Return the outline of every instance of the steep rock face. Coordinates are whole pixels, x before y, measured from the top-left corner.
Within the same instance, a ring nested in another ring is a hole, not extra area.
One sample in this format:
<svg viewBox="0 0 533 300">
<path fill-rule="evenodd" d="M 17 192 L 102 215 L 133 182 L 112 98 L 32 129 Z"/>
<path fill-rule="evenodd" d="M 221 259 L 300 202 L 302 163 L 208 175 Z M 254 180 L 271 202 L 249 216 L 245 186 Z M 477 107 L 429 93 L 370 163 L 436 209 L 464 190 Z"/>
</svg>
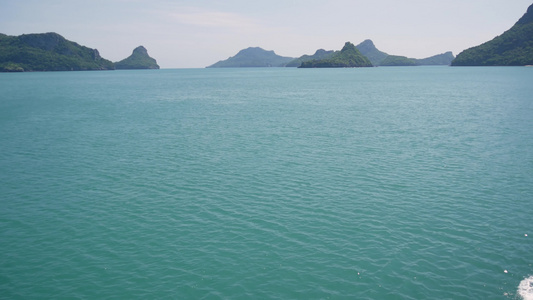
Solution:
<svg viewBox="0 0 533 300">
<path fill-rule="evenodd" d="M 116 69 L 158 69 L 160 68 L 155 59 L 149 56 L 146 47 L 140 46 L 133 50 L 132 55 L 125 59 L 115 63 Z"/>
<path fill-rule="evenodd" d="M 346 42 L 344 46 L 340 52 L 334 53 L 331 57 L 323 59 L 303 62 L 299 68 L 340 68 L 347 67 L 351 68 L 356 67 L 371 67 L 373 66 L 369 59 L 363 55 L 361 53 L 352 43 Z"/>
<path fill-rule="evenodd" d="M 533 65 L 533 5 L 530 5 L 526 12 L 518 21 L 515 25 L 501 35 L 496 37 L 492 40 L 475 47 L 466 50 L 460 53 L 452 62 L 452 66 L 514 66 Z"/>
<path fill-rule="evenodd" d="M 263 49 L 259 47 L 250 47 L 240 51 L 234 56 L 222 61 L 220 61 L 212 65 L 208 66 L 208 68 L 226 67 L 284 67 L 288 63 L 295 59 L 290 57 L 285 57 L 277 55 L 274 51 L 268 51 Z"/>
<path fill-rule="evenodd" d="M 67 40 L 57 33 L 46 33 L 42 34 L 26 34 L 19 36 L 12 36 L 2 35 L 0 38 L 0 71 L 6 72 L 13 71 L 59 71 L 82 70 L 110 70 L 114 69 L 113 63 L 105 59 L 101 58 L 97 50 L 89 48 Z"/>
</svg>

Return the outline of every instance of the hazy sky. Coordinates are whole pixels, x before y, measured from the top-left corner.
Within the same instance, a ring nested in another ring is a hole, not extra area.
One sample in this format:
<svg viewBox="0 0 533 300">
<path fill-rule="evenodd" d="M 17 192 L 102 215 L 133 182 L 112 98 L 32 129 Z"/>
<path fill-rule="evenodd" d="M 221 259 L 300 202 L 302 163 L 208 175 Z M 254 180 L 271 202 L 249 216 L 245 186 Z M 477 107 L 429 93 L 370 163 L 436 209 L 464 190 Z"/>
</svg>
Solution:
<svg viewBox="0 0 533 300">
<path fill-rule="evenodd" d="M 0 33 L 15 35 L 30 33 L 57 32 L 66 38 L 88 47 L 98 49 L 102 57 L 115 61 L 128 57 L 136 46 L 144 45 L 162 68 L 179 68 L 204 67 L 234 55 L 240 50 L 252 46 L 262 47 L 283 56 L 297 57 L 306 54 L 312 54 L 318 49 L 339 50 L 347 40 L 357 44 L 366 39 L 372 39 L 379 50 L 392 54 L 422 58 L 449 51 L 456 55 L 463 50 L 487 41 L 509 29 L 526 11 L 532 0 L 329 0 L 278 0 L 262 1 L 240 0 L 199 0 L 193 1 L 147 0 L 0 0 Z"/>
</svg>

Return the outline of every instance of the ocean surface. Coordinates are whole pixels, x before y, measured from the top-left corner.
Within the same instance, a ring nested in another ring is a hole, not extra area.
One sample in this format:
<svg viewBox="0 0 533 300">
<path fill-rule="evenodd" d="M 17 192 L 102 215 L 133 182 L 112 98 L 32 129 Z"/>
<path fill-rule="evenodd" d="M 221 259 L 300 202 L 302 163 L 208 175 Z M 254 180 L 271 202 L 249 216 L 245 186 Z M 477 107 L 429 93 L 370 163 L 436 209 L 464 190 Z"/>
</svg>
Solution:
<svg viewBox="0 0 533 300">
<path fill-rule="evenodd" d="M 198 69 L 0 74 L 0 299 L 533 299 L 533 67 L 382 67 L 358 69 L 296 69 L 290 68 Z"/>
</svg>

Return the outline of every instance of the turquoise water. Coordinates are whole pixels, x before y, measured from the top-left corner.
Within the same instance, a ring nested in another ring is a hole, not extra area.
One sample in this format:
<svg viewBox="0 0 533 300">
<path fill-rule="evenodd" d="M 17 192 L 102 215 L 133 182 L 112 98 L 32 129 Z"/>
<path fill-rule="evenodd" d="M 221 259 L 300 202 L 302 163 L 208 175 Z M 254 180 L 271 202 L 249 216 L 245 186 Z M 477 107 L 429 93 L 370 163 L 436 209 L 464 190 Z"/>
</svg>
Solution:
<svg viewBox="0 0 533 300">
<path fill-rule="evenodd" d="M 133 71 L 0 74 L 0 299 L 44 299 L 61 298 L 112 299 L 520 299 L 519 285 L 525 299 L 531 299 L 530 282 L 533 270 L 533 68 L 394 67 L 355 69 L 198 69 Z"/>
</svg>

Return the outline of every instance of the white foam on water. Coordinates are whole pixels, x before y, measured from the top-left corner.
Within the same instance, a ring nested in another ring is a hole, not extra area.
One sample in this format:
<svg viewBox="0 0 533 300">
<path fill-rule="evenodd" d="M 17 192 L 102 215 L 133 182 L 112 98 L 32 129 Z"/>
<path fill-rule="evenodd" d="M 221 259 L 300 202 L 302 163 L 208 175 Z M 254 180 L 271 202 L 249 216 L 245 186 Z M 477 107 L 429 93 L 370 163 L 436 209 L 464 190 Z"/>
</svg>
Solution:
<svg viewBox="0 0 533 300">
<path fill-rule="evenodd" d="M 529 276 L 531 277 L 526 278 L 520 282 L 517 293 L 525 300 L 533 300 L 533 276 Z"/>
</svg>

